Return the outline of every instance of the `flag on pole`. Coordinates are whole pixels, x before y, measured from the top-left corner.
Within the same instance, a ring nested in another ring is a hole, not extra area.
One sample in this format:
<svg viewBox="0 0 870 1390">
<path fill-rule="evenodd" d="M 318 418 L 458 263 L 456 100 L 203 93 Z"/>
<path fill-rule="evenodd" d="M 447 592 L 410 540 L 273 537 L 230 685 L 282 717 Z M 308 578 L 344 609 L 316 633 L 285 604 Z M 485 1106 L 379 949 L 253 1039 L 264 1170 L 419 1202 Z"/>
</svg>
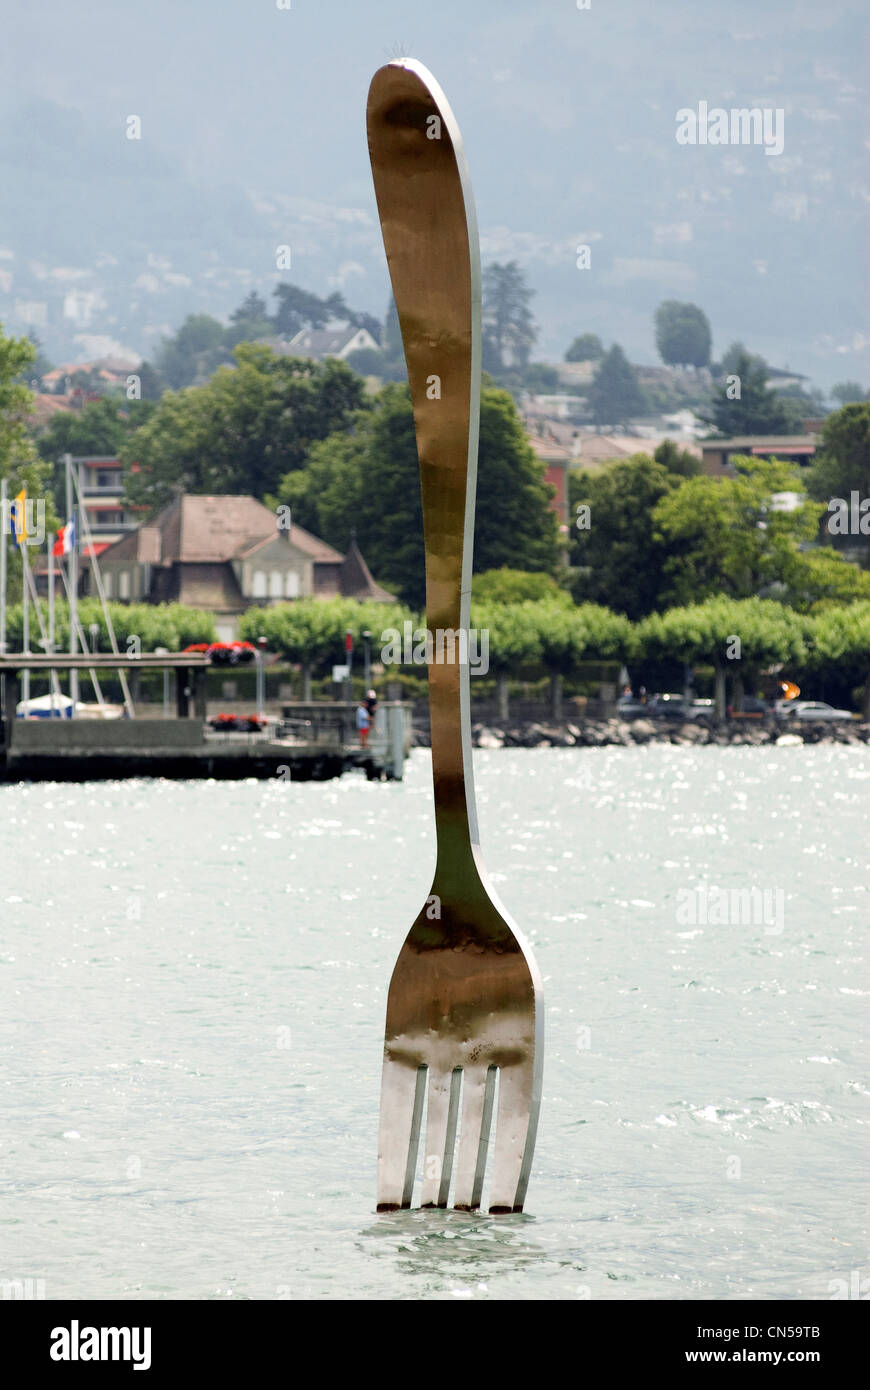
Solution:
<svg viewBox="0 0 870 1390">
<path fill-rule="evenodd" d="M 27 542 L 26 509 L 26 488 L 22 488 L 15 498 L 10 507 L 10 515 L 14 540 L 19 547 L 23 547 Z"/>
<path fill-rule="evenodd" d="M 53 555 L 58 556 L 71 553 L 75 546 L 76 541 L 75 532 L 75 524 L 74 520 L 70 520 L 65 526 L 59 528 L 57 535 L 57 539 L 53 547 Z"/>
</svg>

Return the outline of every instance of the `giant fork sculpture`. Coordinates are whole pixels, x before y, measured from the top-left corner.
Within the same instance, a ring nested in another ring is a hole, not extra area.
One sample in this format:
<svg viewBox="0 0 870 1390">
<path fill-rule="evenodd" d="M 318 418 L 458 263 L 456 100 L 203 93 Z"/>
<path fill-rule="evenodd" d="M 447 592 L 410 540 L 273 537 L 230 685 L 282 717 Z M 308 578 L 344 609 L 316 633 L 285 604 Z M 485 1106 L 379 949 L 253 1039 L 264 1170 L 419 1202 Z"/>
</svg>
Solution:
<svg viewBox="0 0 870 1390">
<path fill-rule="evenodd" d="M 436 641 L 428 676 L 438 858 L 431 894 L 408 934 L 392 974 L 387 1007 L 379 1141 L 378 1210 L 410 1207 L 417 1173 L 420 1130 L 429 1079 L 420 1206 L 448 1206 L 458 1123 L 459 1136 L 453 1206 L 467 1211 L 480 1207 L 495 1096 L 497 1119 L 489 1195 L 490 1212 L 522 1211 L 537 1129 L 543 1050 L 543 1015 L 540 977 L 531 953 L 490 886 L 480 855 L 472 779 L 468 663 L 437 659 L 448 649 Z M 380 69 L 372 79 L 367 108 L 368 142 L 381 225 L 405 352 L 414 413 L 423 507 L 429 638 L 469 630 L 480 389 L 480 268 L 476 221 L 465 155 L 457 123 L 440 87 L 422 63 L 402 58 Z"/>
</svg>

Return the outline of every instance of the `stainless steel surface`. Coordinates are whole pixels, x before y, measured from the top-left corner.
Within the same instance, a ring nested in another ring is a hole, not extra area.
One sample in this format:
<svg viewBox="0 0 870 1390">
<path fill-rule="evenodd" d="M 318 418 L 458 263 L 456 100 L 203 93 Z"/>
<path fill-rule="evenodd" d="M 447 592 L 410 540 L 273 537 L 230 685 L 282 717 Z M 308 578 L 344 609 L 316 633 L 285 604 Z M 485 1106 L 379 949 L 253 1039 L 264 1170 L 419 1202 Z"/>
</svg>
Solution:
<svg viewBox="0 0 870 1390">
<path fill-rule="evenodd" d="M 540 1099 L 543 1041 L 542 990 L 535 960 L 490 885 L 480 856 L 472 779 L 468 665 L 434 660 L 428 665 L 437 855 L 433 887 L 399 954 L 388 995 L 379 1144 L 378 1210 L 411 1206 L 418 1169 L 422 1168 L 421 1206 L 448 1206 L 455 1161 L 454 1207 L 471 1210 L 481 1205 L 492 1116 L 496 1126 L 488 1199 L 490 1212 L 522 1210 L 532 1160 Z M 422 63 L 402 58 L 378 70 L 371 83 L 367 114 L 369 148 L 381 225 L 405 351 L 414 412 L 423 507 L 428 628 L 431 634 L 468 628 L 477 458 L 481 352 L 479 247 L 468 171 L 458 126 L 440 87 Z"/>
</svg>

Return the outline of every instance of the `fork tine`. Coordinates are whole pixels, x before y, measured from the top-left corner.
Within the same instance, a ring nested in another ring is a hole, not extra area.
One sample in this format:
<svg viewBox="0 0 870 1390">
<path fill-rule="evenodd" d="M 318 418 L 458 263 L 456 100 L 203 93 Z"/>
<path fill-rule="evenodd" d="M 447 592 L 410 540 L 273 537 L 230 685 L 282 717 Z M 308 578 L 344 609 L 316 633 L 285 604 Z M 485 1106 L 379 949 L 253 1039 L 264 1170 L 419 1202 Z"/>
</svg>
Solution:
<svg viewBox="0 0 870 1390">
<path fill-rule="evenodd" d="M 426 1082 L 426 1068 L 395 1060 L 385 1056 L 382 1077 L 378 1169 L 378 1211 L 410 1207 L 413 1191 Z"/>
<path fill-rule="evenodd" d="M 454 1202 L 456 1209 L 476 1210 L 480 1203 L 490 1131 L 496 1078 L 496 1067 L 467 1068 L 463 1075 L 463 1103 Z"/>
<path fill-rule="evenodd" d="M 534 1061 L 530 1058 L 522 1062 L 500 1067 L 499 1075 L 498 1114 L 489 1212 L 509 1212 L 522 1210 L 529 1175 L 537 1125 L 537 1100 L 533 1095 L 535 1074 Z"/>
<path fill-rule="evenodd" d="M 431 1070 L 429 1076 L 429 1091 L 424 1158 L 424 1173 L 421 1196 L 421 1207 L 446 1207 L 452 1171 L 462 1072 L 457 1068 L 450 1072 Z"/>
</svg>

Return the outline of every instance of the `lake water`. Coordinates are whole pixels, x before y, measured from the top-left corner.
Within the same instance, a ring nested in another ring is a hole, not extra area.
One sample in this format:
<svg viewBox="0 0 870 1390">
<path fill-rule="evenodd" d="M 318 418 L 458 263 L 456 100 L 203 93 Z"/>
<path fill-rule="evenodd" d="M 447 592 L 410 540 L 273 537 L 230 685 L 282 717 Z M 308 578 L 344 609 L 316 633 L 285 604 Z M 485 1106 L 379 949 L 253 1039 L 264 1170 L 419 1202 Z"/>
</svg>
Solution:
<svg viewBox="0 0 870 1390">
<path fill-rule="evenodd" d="M 356 776 L 327 784 L 138 782 L 0 787 L 0 1279 L 43 1279 L 46 1298 L 582 1299 L 829 1298 L 868 1275 L 864 1189 L 870 1093 L 866 1064 L 868 882 L 866 862 L 870 749 L 822 745 L 798 748 L 675 748 L 486 751 L 475 754 L 484 856 L 507 907 L 531 939 L 545 983 L 547 1040 L 541 1126 L 525 1214 L 505 1217 L 424 1212 L 374 1214 L 378 1098 L 386 987 L 399 945 L 429 888 L 434 858 L 429 755 L 415 751 L 404 784 L 371 784 Z"/>
</svg>

